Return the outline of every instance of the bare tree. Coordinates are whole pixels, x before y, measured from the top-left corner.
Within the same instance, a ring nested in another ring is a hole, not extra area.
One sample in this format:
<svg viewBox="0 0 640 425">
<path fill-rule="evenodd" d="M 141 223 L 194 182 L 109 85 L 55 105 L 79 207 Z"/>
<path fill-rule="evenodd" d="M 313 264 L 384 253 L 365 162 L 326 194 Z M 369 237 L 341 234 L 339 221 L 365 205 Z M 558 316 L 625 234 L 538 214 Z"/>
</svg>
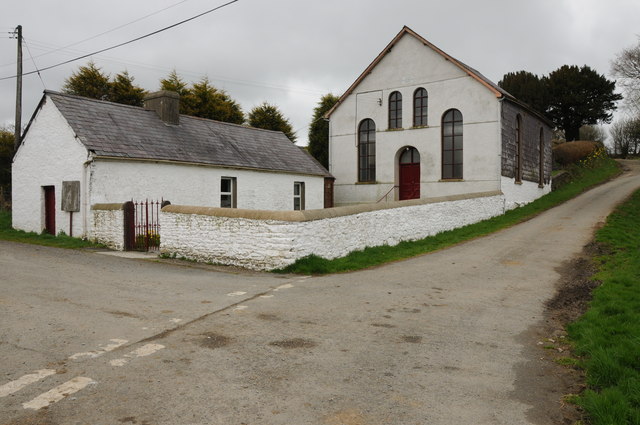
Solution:
<svg viewBox="0 0 640 425">
<path fill-rule="evenodd" d="M 625 158 L 630 155 L 638 155 L 640 152 L 640 118 L 622 118 L 611 125 L 610 132 L 613 143 L 613 153 L 623 158 Z"/>
<path fill-rule="evenodd" d="M 580 128 L 579 133 L 579 140 L 586 141 L 594 141 L 599 143 L 604 144 L 607 137 L 607 133 L 604 127 L 597 125 L 585 125 Z"/>
<path fill-rule="evenodd" d="M 626 92 L 626 102 L 629 107 L 635 109 L 636 113 L 640 113 L 640 38 L 636 46 L 623 49 L 612 62 L 611 69 L 611 74 L 615 77 Z"/>
</svg>

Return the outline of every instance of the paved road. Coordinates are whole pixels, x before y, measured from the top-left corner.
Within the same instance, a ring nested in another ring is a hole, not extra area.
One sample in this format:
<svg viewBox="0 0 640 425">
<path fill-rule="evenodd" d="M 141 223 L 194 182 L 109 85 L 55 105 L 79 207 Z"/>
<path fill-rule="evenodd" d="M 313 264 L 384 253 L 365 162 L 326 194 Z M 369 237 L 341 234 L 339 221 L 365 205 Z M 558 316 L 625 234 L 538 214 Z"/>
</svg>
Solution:
<svg viewBox="0 0 640 425">
<path fill-rule="evenodd" d="M 535 359 L 540 354 L 529 328 L 543 319 L 544 301 L 552 297 L 558 276 L 556 269 L 579 252 L 615 204 L 640 187 L 638 167 L 632 163 L 633 171 L 516 227 L 439 252 L 361 272 L 313 278 L 247 273 L 230 273 L 100 255 L 4 243 L 0 245 L 0 424 L 329 424 L 544 424 L 557 422 L 557 409 L 539 407 L 559 398 L 554 378 L 541 376 Z"/>
</svg>

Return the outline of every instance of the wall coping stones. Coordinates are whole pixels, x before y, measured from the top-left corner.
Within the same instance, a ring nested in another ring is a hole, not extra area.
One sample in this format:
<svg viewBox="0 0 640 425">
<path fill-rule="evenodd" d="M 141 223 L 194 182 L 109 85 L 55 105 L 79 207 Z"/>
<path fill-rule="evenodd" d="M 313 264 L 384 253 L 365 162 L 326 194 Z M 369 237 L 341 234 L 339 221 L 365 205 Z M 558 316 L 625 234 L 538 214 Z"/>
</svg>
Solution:
<svg viewBox="0 0 640 425">
<path fill-rule="evenodd" d="M 97 204 L 93 204 L 91 207 L 92 210 L 107 210 L 105 211 L 114 210 L 121 210 L 125 207 L 123 203 L 99 203 Z"/>
<path fill-rule="evenodd" d="M 470 194 L 448 196 L 397 201 L 385 203 L 374 203 L 354 205 L 323 209 L 296 211 L 280 211 L 239 209 L 174 205 L 169 205 L 162 208 L 162 212 L 168 213 L 187 214 L 234 218 L 241 218 L 257 220 L 270 220 L 290 222 L 305 222 L 352 215 L 374 211 L 452 201 L 485 197 L 500 196 L 504 195 L 500 190 Z M 99 204 L 95 204 L 91 209 L 122 209 L 122 204 Z M 115 208 L 116 205 L 121 207 Z"/>
</svg>

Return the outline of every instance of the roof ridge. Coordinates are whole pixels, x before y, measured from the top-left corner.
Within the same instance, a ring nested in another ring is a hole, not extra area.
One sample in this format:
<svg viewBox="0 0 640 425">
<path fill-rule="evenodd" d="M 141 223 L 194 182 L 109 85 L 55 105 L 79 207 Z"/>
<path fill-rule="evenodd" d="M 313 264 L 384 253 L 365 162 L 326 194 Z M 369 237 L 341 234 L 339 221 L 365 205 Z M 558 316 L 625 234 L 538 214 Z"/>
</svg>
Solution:
<svg viewBox="0 0 640 425">
<path fill-rule="evenodd" d="M 47 95 L 54 95 L 72 98 L 85 101 L 90 101 L 105 104 L 123 107 L 133 108 L 150 112 L 154 112 L 143 107 L 132 105 L 124 104 L 116 102 L 88 97 L 55 91 L 47 89 L 43 91 Z M 277 130 L 264 129 L 242 124 L 238 124 L 207 118 L 184 114 L 179 114 L 179 116 L 184 118 L 201 120 L 219 123 L 220 124 L 239 127 L 252 130 L 265 132 L 280 133 L 285 134 L 281 131 Z"/>
</svg>

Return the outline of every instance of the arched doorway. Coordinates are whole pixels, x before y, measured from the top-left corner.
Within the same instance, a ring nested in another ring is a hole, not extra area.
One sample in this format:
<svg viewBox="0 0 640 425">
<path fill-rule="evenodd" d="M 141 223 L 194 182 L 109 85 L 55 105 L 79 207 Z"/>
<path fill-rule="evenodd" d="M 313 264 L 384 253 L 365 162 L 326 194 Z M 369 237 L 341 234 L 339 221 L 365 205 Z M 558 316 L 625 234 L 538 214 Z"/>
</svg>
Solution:
<svg viewBox="0 0 640 425">
<path fill-rule="evenodd" d="M 406 147 L 401 152 L 399 160 L 399 199 L 402 200 L 420 198 L 420 155 L 416 148 L 412 147 Z"/>
</svg>

